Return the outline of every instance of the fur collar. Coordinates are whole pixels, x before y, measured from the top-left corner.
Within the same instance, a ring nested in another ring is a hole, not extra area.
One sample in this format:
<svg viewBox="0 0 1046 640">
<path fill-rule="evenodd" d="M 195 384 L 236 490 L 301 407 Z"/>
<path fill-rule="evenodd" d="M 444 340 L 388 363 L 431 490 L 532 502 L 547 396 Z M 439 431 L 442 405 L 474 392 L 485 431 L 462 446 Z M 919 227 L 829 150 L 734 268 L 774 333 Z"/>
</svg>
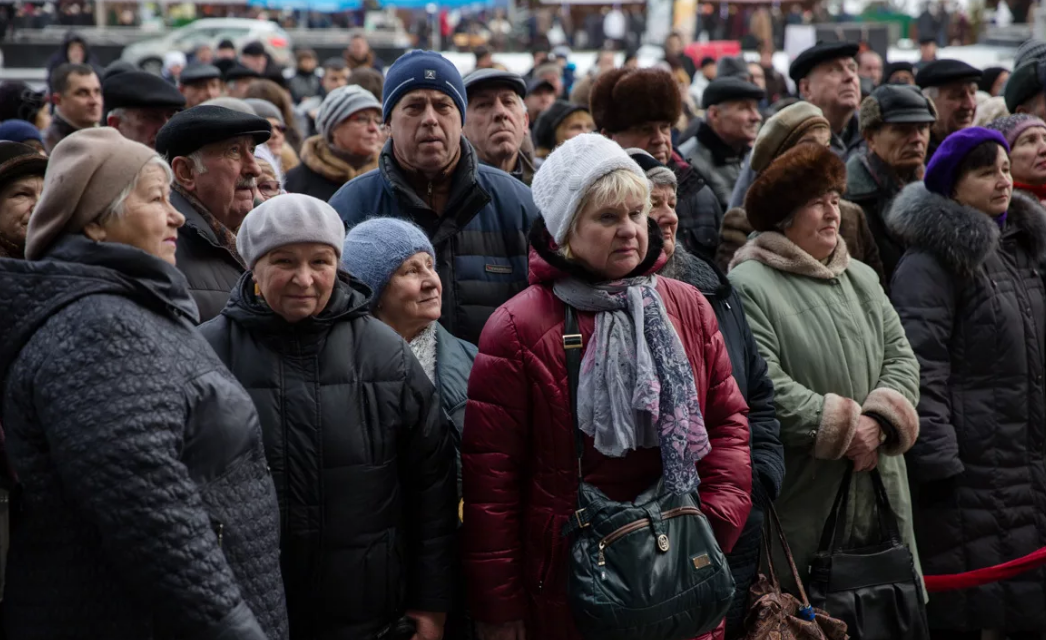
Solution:
<svg viewBox="0 0 1046 640">
<path fill-rule="evenodd" d="M 347 182 L 378 167 L 377 154 L 371 162 L 358 169 L 336 155 L 321 135 L 317 135 L 307 139 L 301 149 L 301 161 L 310 169 L 330 181 L 340 183 Z"/>
<path fill-rule="evenodd" d="M 841 235 L 838 238 L 838 244 L 827 265 L 816 260 L 779 232 L 769 231 L 758 234 L 737 251 L 730 264 L 730 269 L 745 261 L 754 260 L 777 270 L 818 279 L 827 280 L 838 277 L 848 268 L 850 259 L 846 244 Z"/>
<path fill-rule="evenodd" d="M 922 181 L 906 186 L 897 197 L 887 214 L 887 223 L 891 231 L 909 247 L 926 250 L 957 275 L 967 276 L 976 271 L 998 247 L 1001 232 L 996 222 L 982 212 L 926 190 Z M 1006 224 L 1015 228 L 1021 242 L 1038 263 L 1046 259 L 1046 211 L 1039 203 L 1023 193 L 1014 191 Z"/>
</svg>

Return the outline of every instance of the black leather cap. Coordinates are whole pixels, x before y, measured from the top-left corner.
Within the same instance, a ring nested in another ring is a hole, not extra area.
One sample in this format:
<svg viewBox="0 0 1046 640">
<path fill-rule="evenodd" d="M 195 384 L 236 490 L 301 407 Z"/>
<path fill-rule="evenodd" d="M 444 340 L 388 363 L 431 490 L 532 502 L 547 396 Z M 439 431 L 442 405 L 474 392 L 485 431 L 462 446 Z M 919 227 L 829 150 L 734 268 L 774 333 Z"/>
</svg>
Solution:
<svg viewBox="0 0 1046 640">
<path fill-rule="evenodd" d="M 270 139 L 272 129 L 271 124 L 264 118 L 213 105 L 199 105 L 174 115 L 158 133 L 156 139 L 156 151 L 170 161 L 177 157 L 188 156 L 205 145 L 240 136 L 251 136 L 258 145 Z"/>
<path fill-rule="evenodd" d="M 183 70 L 179 78 L 179 83 L 183 85 L 190 85 L 194 83 L 214 79 L 221 79 L 222 74 L 219 68 L 211 64 L 199 63 L 192 63 Z"/>
<path fill-rule="evenodd" d="M 102 85 L 103 100 L 107 111 L 119 108 L 184 108 L 186 103 L 184 96 L 171 84 L 159 76 L 143 71 L 128 71 L 108 77 Z"/>
<path fill-rule="evenodd" d="M 931 62 L 918 71 L 916 78 L 916 84 L 921 88 L 936 87 L 957 82 L 976 82 L 981 78 L 982 71 L 962 61 L 949 59 L 944 59 Z"/>
<path fill-rule="evenodd" d="M 734 100 L 743 100 L 747 99 L 762 100 L 765 96 L 765 91 L 756 85 L 736 77 L 729 76 L 722 78 L 718 78 L 707 85 L 702 95 L 702 108 L 706 109 L 714 105 Z"/>
<path fill-rule="evenodd" d="M 930 124 L 936 121 L 935 107 L 919 88 L 909 85 L 882 85 L 873 91 L 862 105 L 860 123 L 861 131 L 875 128 L 883 124 Z M 876 104 L 867 104 L 869 100 Z"/>
<path fill-rule="evenodd" d="M 847 42 L 835 42 L 827 43 L 819 42 L 800 53 L 790 66 L 789 73 L 790 78 L 797 83 L 809 74 L 812 69 L 821 63 L 840 58 L 854 58 L 860 49 L 858 44 Z"/>
<path fill-rule="evenodd" d="M 470 93 L 474 89 L 490 86 L 505 86 L 511 88 L 521 97 L 525 97 L 527 90 L 526 82 L 519 74 L 495 69 L 479 69 L 473 71 L 463 78 L 466 93 Z"/>
</svg>

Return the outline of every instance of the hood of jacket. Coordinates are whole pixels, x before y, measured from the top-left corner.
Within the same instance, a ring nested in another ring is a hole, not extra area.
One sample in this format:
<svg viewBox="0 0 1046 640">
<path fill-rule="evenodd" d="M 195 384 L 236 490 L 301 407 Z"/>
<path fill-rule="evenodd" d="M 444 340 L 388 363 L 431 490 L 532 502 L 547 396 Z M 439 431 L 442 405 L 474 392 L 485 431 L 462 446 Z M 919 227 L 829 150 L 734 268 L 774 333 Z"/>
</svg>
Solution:
<svg viewBox="0 0 1046 640">
<path fill-rule="evenodd" d="M 378 167 L 378 159 L 374 158 L 370 162 L 358 169 L 355 168 L 345 160 L 337 156 L 321 135 L 316 135 L 306 139 L 301 148 L 301 162 L 314 172 L 333 182 L 342 183 L 347 182 Z"/>
<path fill-rule="evenodd" d="M 530 250 L 529 261 L 529 284 L 549 284 L 569 276 L 575 277 L 585 282 L 596 283 L 605 281 L 590 272 L 578 263 L 568 260 L 556 252 L 557 246 L 549 233 L 542 217 L 538 217 L 532 226 L 529 235 Z M 660 230 L 653 219 L 648 219 L 648 234 L 649 238 L 647 254 L 642 262 L 626 278 L 653 274 L 661 270 L 667 261 L 663 251 L 663 242 Z"/>
<path fill-rule="evenodd" d="M 327 330 L 336 323 L 361 317 L 369 314 L 369 301 L 372 293 L 366 285 L 345 272 L 339 270 L 331 296 L 326 307 L 321 313 L 292 324 L 272 310 L 255 292 L 253 271 L 244 272 L 230 295 L 229 301 L 222 311 L 223 315 L 249 329 L 272 333 L 278 333 L 292 329 L 304 333 L 319 333 Z"/>
<path fill-rule="evenodd" d="M 827 263 L 822 263 L 800 248 L 783 234 L 775 231 L 761 232 L 750 240 L 737 251 L 730 264 L 731 269 L 748 260 L 754 260 L 776 270 L 822 280 L 830 280 L 839 276 L 849 267 L 850 260 L 848 249 L 842 236 L 837 236 L 838 242 L 835 250 L 830 257 Z"/>
<path fill-rule="evenodd" d="M 981 267 L 990 254 L 996 250 L 1003 232 L 992 218 L 982 212 L 927 190 L 923 182 L 915 182 L 905 187 L 894 201 L 887 215 L 887 223 L 891 231 L 910 247 L 923 250 L 935 256 L 946 268 L 960 275 L 969 275 Z M 1019 240 L 1039 264 L 1046 259 L 1046 210 L 1037 201 L 1020 191 L 1014 191 L 1006 220 L 1007 229 L 1014 228 Z"/>
<path fill-rule="evenodd" d="M 198 310 L 188 291 L 188 286 L 184 276 L 177 268 L 136 248 L 120 244 L 95 242 L 82 235 L 67 235 L 57 240 L 43 260 L 35 261 L 0 259 L 0 289 L 5 292 L 0 313 L 0 335 L 5 336 L 0 348 L 0 380 L 6 377 L 6 369 L 39 327 L 58 311 L 84 297 L 101 294 L 124 296 L 165 315 L 182 317 L 194 325 L 198 323 Z"/>
</svg>

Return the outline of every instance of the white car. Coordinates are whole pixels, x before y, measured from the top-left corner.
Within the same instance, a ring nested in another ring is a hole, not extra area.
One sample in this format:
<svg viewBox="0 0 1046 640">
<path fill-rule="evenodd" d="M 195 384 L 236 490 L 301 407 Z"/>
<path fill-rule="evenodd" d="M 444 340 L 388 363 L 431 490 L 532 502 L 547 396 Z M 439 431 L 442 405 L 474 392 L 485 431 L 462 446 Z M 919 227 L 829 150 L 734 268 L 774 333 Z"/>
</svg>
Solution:
<svg viewBox="0 0 1046 640">
<path fill-rule="evenodd" d="M 240 18 L 203 18 L 170 32 L 158 38 L 146 40 L 126 46 L 121 55 L 121 59 L 132 63 L 144 70 L 159 74 L 162 69 L 164 56 L 168 51 L 180 50 L 188 55 L 199 46 L 207 44 L 215 48 L 221 40 L 230 39 L 238 51 L 246 44 L 253 41 L 261 41 L 277 63 L 285 65 L 291 61 L 292 44 L 289 35 L 278 25 L 270 21 Z"/>
</svg>

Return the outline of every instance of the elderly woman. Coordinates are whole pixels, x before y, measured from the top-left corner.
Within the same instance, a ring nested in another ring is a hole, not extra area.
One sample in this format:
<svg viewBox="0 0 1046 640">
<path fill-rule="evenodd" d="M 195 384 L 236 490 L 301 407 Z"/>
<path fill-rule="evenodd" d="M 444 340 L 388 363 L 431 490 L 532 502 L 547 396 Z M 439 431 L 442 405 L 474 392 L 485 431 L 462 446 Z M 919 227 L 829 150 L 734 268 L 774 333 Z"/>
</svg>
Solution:
<svg viewBox="0 0 1046 640">
<path fill-rule="evenodd" d="M 580 134 L 594 132 L 595 124 L 587 106 L 562 100 L 558 100 L 539 116 L 533 128 L 533 140 L 535 148 L 535 163 L 538 168 L 545 158 L 556 148 L 568 140 Z"/>
<path fill-rule="evenodd" d="M 128 638 L 179 637 L 269 640 L 288 637 L 283 588 L 279 578 L 278 511 L 272 480 L 267 471 L 257 413 L 249 397 L 193 328 L 198 316 L 183 276 L 175 267 L 175 242 L 184 219 L 169 202 L 171 170 L 152 148 L 124 139 L 114 128 L 97 128 L 75 132 L 55 147 L 44 181 L 44 194 L 29 220 L 25 261 L 0 260 L 3 384 L 2 416 L 8 456 L 21 484 L 23 505 L 13 535 L 3 607 L 8 638 Z"/>
<path fill-rule="evenodd" d="M 676 242 L 678 219 L 675 211 L 676 197 L 676 178 L 673 172 L 644 151 L 630 148 L 627 152 L 644 170 L 651 183 L 651 217 L 660 229 L 667 262 L 658 274 L 688 283 L 699 290 L 714 310 L 732 366 L 733 375 L 749 408 L 749 421 L 753 471 L 752 510 L 742 533 L 728 558 L 735 581 L 735 596 L 727 617 L 727 638 L 739 637 L 743 632 L 743 620 L 747 609 L 749 588 L 756 577 L 761 552 L 764 513 L 768 505 L 777 498 L 784 475 L 784 454 L 779 435 L 780 428 L 773 405 L 773 385 L 768 375 L 767 367 L 745 318 L 741 301 L 726 277 L 713 263 L 688 252 Z"/>
<path fill-rule="evenodd" d="M 392 329 L 369 315 L 369 288 L 338 269 L 345 233 L 337 213 L 326 203 L 301 194 L 283 194 L 265 202 L 248 214 L 237 234 L 237 249 L 251 270 L 244 274 L 221 315 L 201 327 L 201 332 L 251 395 L 260 412 L 266 455 L 274 477 L 281 510 L 281 556 L 292 638 L 377 638 L 390 626 L 415 625 L 418 640 L 439 640 L 454 586 L 455 497 L 452 444 L 431 383 L 406 344 Z"/>
<path fill-rule="evenodd" d="M 272 127 L 272 135 L 266 144 L 279 161 L 281 170 L 288 171 L 297 166 L 300 162 L 294 149 L 287 140 L 288 127 L 281 111 L 271 102 L 265 99 L 257 98 L 247 98 L 243 100 L 258 116 L 266 119 Z"/>
<path fill-rule="evenodd" d="M 1014 192 L 1022 192 L 1041 203 L 1046 203 L 1046 122 L 1030 114 L 1023 113 L 997 119 L 988 124 L 987 128 L 1000 132 L 1009 146 L 1010 171 L 1013 183 Z"/>
<path fill-rule="evenodd" d="M 254 199 L 255 206 L 285 192 L 283 188 L 283 177 L 279 162 L 267 145 L 256 145 L 254 155 L 260 170 L 260 174 L 256 180 Z"/>
<path fill-rule="evenodd" d="M 904 454 L 917 438 L 919 425 L 914 406 L 918 396 L 918 364 L 874 270 L 850 258 L 846 242 L 839 236 L 840 196 L 845 191 L 846 167 L 825 145 L 802 143 L 779 157 L 762 172 L 746 196 L 745 207 L 749 221 L 759 233 L 735 254 L 729 278 L 741 298 L 750 327 L 769 369 L 785 453 L 785 479 L 776 506 L 803 582 L 844 475 L 850 467 L 859 472 L 879 468 L 904 540 L 916 555 Z M 852 513 L 845 522 L 845 532 L 853 545 L 879 541 L 874 486 L 869 474 L 856 472 L 851 488 Z M 792 582 L 785 571 L 782 580 Z"/>
<path fill-rule="evenodd" d="M 576 413 L 584 439 L 584 478 L 615 501 L 632 500 L 664 476 L 674 491 L 691 491 L 697 483 L 703 509 L 722 549 L 729 553 L 746 522 L 751 504 L 751 471 L 745 403 L 731 374 L 729 356 L 710 307 L 689 285 L 653 275 L 663 264 L 661 235 L 648 227 L 650 187 L 643 170 L 617 145 L 599 134 L 582 134 L 552 152 L 534 178 L 534 194 L 542 215 L 531 232 L 530 287 L 499 308 L 484 327 L 469 386 L 462 454 L 464 499 L 464 560 L 471 609 L 483 638 L 540 638 L 544 640 L 574 640 L 580 637 L 569 609 L 567 592 L 568 542 L 560 534 L 577 507 L 578 461 L 575 455 L 574 411 L 569 402 L 563 339 L 566 303 L 576 309 L 584 347 Z M 629 397 L 661 387 L 658 413 L 679 420 L 655 420 L 644 410 L 632 410 Z M 661 447 L 669 433 L 693 443 L 708 441 L 712 447 L 703 457 L 689 447 Z M 650 367 L 635 367 L 633 353 L 649 354 Z M 637 311 L 648 318 L 641 333 L 631 321 Z M 620 420 L 596 419 L 595 412 L 612 411 Z M 615 435 L 648 444 L 633 448 Z M 608 396 L 610 406 L 596 406 L 596 398 Z M 606 370 L 597 363 L 610 361 L 616 365 Z"/>
<path fill-rule="evenodd" d="M 23 259 L 25 247 L 28 223 L 41 194 L 48 160 L 36 152 L 32 147 L 14 142 L 0 142 L 0 258 Z"/>
<path fill-rule="evenodd" d="M 1042 379 L 1046 365 L 1046 300 L 1041 269 L 1046 255 L 1046 212 L 1036 199 L 1013 189 L 1005 138 L 996 131 L 970 127 L 945 138 L 926 170 L 924 183 L 908 185 L 895 200 L 887 221 L 908 246 L 891 283 L 891 296 L 921 366 L 920 438 L 907 456 L 916 504 L 915 530 L 926 571 L 932 574 L 959 573 L 1016 559 L 1046 545 L 1046 467 L 1042 454 L 1046 433 L 1046 388 Z M 927 612 L 933 637 L 963 640 L 990 630 L 1010 638 L 1041 638 L 1046 626 L 1046 571 L 1037 568 L 1011 579 L 967 589 L 932 594 Z M 1041 136 L 1041 121 L 1026 131 Z"/>
</svg>

